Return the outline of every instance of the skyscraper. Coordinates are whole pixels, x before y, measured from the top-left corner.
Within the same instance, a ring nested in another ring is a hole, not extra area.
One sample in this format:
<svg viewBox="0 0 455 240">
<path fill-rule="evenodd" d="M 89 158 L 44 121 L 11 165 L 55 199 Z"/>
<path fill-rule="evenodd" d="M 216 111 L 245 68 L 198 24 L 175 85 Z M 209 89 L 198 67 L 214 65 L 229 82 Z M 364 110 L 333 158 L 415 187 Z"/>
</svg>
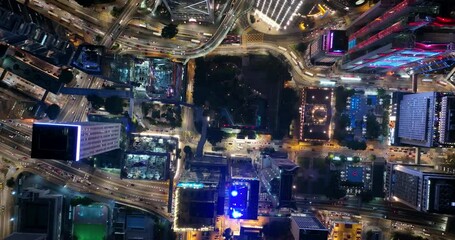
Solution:
<svg viewBox="0 0 455 240">
<path fill-rule="evenodd" d="M 81 122 L 75 123 L 35 123 L 33 127 L 32 144 L 31 157 L 36 158 L 67 160 L 75 161 L 119 148 L 120 138 L 120 131 L 121 125 L 117 123 L 82 122 Z"/>
<path fill-rule="evenodd" d="M 390 200 L 401 202 L 419 211 L 451 214 L 455 214 L 455 175 L 438 170 L 431 166 L 415 165 L 409 165 L 389 163 L 387 167 L 386 192 L 387 196 Z"/>
<path fill-rule="evenodd" d="M 451 29 L 455 20 L 450 13 L 455 7 L 448 1 L 441 0 L 427 1 L 404 0 L 396 5 L 397 1 L 381 1 L 350 24 L 347 30 L 349 37 L 349 49 L 343 59 L 341 67 L 345 71 L 369 73 L 374 72 L 384 72 L 399 68 L 411 74 L 416 72 L 420 73 L 450 67 L 453 63 L 453 57 L 449 54 L 453 49 L 453 35 L 446 29 Z"/>
<path fill-rule="evenodd" d="M 205 22 L 209 22 L 214 23 L 214 0 L 164 0 L 163 2 L 168 9 L 171 15 L 171 19 L 174 21 Z"/>
<path fill-rule="evenodd" d="M 405 94 L 399 101 L 397 109 L 397 125 L 395 135 L 394 144 L 399 145 L 403 144 L 417 146 L 428 147 L 451 146 L 455 145 L 455 131 L 453 126 L 454 122 L 452 111 L 455 111 L 455 97 L 452 93 L 430 92 L 413 94 Z"/>
</svg>

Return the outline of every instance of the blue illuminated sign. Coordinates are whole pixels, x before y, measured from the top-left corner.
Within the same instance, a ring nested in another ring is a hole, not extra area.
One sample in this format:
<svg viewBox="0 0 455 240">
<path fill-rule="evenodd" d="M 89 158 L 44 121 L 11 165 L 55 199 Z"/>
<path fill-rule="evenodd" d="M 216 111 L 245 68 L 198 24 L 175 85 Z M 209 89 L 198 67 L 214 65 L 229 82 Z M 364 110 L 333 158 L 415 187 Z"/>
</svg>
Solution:
<svg viewBox="0 0 455 240">
<path fill-rule="evenodd" d="M 232 192 L 231 190 L 231 196 L 236 197 L 238 195 L 238 191 L 237 190 L 233 190 Z"/>
<path fill-rule="evenodd" d="M 242 213 L 237 211 L 234 209 L 232 212 L 231 216 L 234 218 L 236 218 L 236 219 L 241 217 L 244 215 Z"/>
<path fill-rule="evenodd" d="M 178 182 L 177 187 L 189 188 L 193 188 L 196 189 L 203 188 L 204 186 L 204 184 L 200 183 L 194 183 L 188 182 L 190 183 L 184 182 L 186 183 L 179 183 Z"/>
</svg>

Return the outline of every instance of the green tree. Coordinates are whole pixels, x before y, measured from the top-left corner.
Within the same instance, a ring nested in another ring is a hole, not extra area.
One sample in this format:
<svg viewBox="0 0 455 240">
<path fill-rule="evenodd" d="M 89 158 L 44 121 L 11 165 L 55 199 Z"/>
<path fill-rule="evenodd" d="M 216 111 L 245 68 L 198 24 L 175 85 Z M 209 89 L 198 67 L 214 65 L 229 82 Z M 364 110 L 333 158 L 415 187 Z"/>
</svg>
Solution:
<svg viewBox="0 0 455 240">
<path fill-rule="evenodd" d="M 373 199 L 373 195 L 371 191 L 365 191 L 361 193 L 360 196 L 362 202 L 367 203 L 372 201 Z"/>
<path fill-rule="evenodd" d="M 355 156 L 353 158 L 353 163 L 359 163 L 361 159 L 359 158 L 361 157 Z"/>
<path fill-rule="evenodd" d="M 59 106 L 55 104 L 53 104 L 48 107 L 47 107 L 46 111 L 45 111 L 47 115 L 50 118 L 48 119 L 55 120 L 57 118 L 61 110 Z"/>
<path fill-rule="evenodd" d="M 256 21 L 255 17 L 253 16 L 255 15 L 250 15 L 250 18 L 249 16 L 250 23 L 255 23 Z"/>
<path fill-rule="evenodd" d="M 59 80 L 61 83 L 68 84 L 72 81 L 74 76 L 73 75 L 72 71 L 68 69 L 62 69 L 62 70 L 59 76 Z"/>
<path fill-rule="evenodd" d="M 112 96 L 108 98 L 107 98 L 105 102 L 105 107 L 106 111 L 112 114 L 121 114 L 123 111 L 123 99 L 117 96 Z"/>
<path fill-rule="evenodd" d="M 209 141 L 212 145 L 216 145 L 218 143 L 222 141 L 223 137 L 223 133 L 219 128 L 215 128 L 209 127 L 207 130 L 207 141 Z"/>
<path fill-rule="evenodd" d="M 156 11 L 161 18 L 170 18 L 171 16 L 168 10 L 164 5 L 165 4 L 161 4 L 157 7 Z"/>
<path fill-rule="evenodd" d="M 15 180 L 12 176 L 11 178 L 7 179 L 6 184 L 6 186 L 10 188 L 14 188 L 15 184 Z"/>
<path fill-rule="evenodd" d="M 88 206 L 89 205 L 94 203 L 95 201 L 90 198 L 86 197 L 75 197 L 77 198 L 72 198 L 70 201 L 70 205 L 74 207 L 78 205 Z"/>
<path fill-rule="evenodd" d="M 90 7 L 96 2 L 93 0 L 75 0 L 77 3 L 83 7 L 88 8 L 86 7 Z"/>
<path fill-rule="evenodd" d="M 296 45 L 296 50 L 302 53 L 304 53 L 306 51 L 307 47 L 307 45 L 305 43 L 301 42 Z"/>
<path fill-rule="evenodd" d="M 111 11 L 111 14 L 112 16 L 117 18 L 122 12 L 123 12 L 124 8 L 119 8 L 114 6 Z"/>
<path fill-rule="evenodd" d="M 91 105 L 94 109 L 98 109 L 105 105 L 105 99 L 97 95 L 89 95 L 85 97 L 87 98 L 87 99 L 91 104 Z"/>
<path fill-rule="evenodd" d="M 175 37 L 178 33 L 177 25 L 171 23 L 171 24 L 166 25 L 162 30 L 161 35 L 164 38 L 170 39 Z"/>
<path fill-rule="evenodd" d="M 188 156 L 190 156 L 192 154 L 192 150 L 190 146 L 186 145 L 183 149 L 184 153 Z"/>
<path fill-rule="evenodd" d="M 365 150 L 367 147 L 367 145 L 365 141 L 361 141 L 351 140 L 352 141 L 347 141 L 346 143 L 346 147 L 350 148 L 348 149 L 357 150 Z"/>
<path fill-rule="evenodd" d="M 373 114 L 369 114 L 368 116 L 367 114 L 366 125 L 366 138 L 369 139 L 376 139 L 380 136 L 381 132 L 381 125 L 377 122 L 376 118 Z"/>
<path fill-rule="evenodd" d="M 403 232 L 393 232 L 392 235 L 392 240 L 422 240 L 427 239 L 420 236 L 416 236 L 411 233 Z"/>
</svg>

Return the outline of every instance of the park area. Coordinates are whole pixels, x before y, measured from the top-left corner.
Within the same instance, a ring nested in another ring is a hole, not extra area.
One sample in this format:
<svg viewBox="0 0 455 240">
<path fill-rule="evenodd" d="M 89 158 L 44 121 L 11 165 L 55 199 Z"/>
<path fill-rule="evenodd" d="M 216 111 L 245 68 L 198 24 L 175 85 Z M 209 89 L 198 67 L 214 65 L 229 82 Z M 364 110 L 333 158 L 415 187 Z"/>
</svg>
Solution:
<svg viewBox="0 0 455 240">
<path fill-rule="evenodd" d="M 101 224 L 90 224 L 76 223 L 78 224 L 74 224 L 74 235 L 78 237 L 76 238 L 79 240 L 102 240 L 106 239 L 106 226 Z"/>
<path fill-rule="evenodd" d="M 75 207 L 73 222 L 74 223 L 73 234 L 79 240 L 102 240 L 106 239 L 107 235 L 107 225 L 109 210 L 107 206 L 100 204 L 94 204 L 86 206 L 80 205 Z"/>
</svg>

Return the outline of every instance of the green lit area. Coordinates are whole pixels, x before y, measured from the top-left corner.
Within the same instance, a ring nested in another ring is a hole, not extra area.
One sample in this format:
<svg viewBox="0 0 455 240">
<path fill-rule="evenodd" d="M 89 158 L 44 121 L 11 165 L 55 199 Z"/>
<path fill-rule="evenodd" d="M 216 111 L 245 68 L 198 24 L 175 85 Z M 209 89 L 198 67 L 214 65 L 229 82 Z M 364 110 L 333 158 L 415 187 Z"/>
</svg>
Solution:
<svg viewBox="0 0 455 240">
<path fill-rule="evenodd" d="M 78 237 L 76 238 L 79 240 L 102 240 L 106 239 L 106 226 L 101 224 L 90 224 L 76 223 L 78 224 L 74 224 L 74 235 Z"/>
</svg>

